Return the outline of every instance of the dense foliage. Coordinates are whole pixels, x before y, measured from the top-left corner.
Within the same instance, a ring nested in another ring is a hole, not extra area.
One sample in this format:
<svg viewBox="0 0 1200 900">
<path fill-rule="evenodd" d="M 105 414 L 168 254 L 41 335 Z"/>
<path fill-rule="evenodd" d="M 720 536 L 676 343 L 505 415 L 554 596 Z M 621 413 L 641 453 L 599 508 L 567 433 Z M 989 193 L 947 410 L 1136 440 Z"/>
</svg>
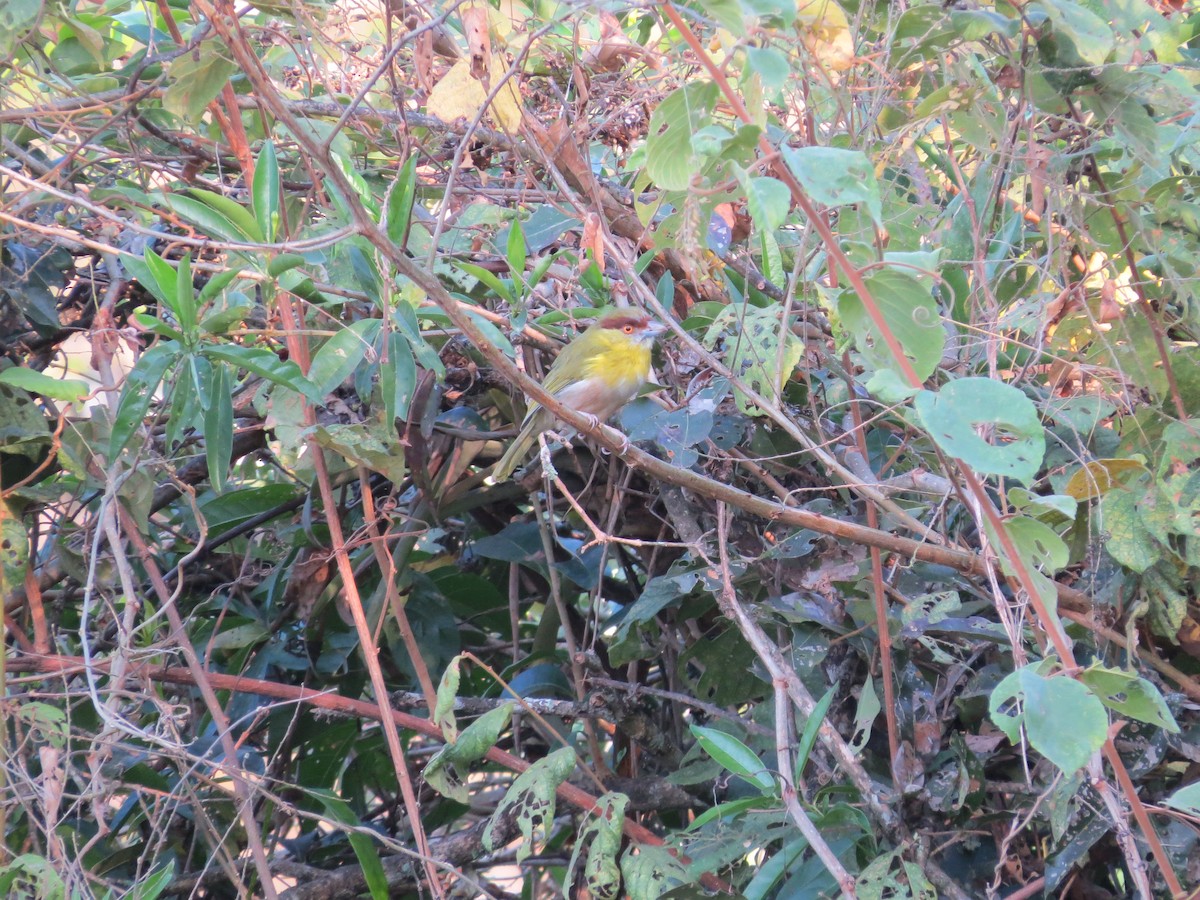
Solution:
<svg viewBox="0 0 1200 900">
<path fill-rule="evenodd" d="M 1195 274 L 1200 252 L 1200 13 L 1170 1 L 695 0 L 691 4 L 445 3 L 11 0 L 0 7 L 0 572 L 4 617 L 0 893 L 13 897 L 695 896 L 720 890 L 747 897 L 1180 897 L 1200 880 L 1200 313 Z M 554 402 L 535 383 L 564 342 L 610 305 L 639 307 L 670 327 L 655 355 L 655 382 L 606 427 Z M 514 481 L 487 478 L 530 398 L 584 435 L 547 444 Z"/>
</svg>

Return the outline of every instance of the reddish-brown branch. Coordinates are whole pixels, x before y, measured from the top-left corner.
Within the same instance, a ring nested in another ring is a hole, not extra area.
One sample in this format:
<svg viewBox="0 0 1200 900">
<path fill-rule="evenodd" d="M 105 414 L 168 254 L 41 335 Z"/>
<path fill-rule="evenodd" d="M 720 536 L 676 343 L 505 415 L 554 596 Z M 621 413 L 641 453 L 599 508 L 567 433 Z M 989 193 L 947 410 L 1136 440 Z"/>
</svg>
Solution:
<svg viewBox="0 0 1200 900">
<path fill-rule="evenodd" d="M 215 689 L 245 694 L 254 694 L 332 711 L 342 714 L 377 721 L 381 718 L 381 705 L 308 688 L 204 670 L 203 679 Z M 86 671 L 87 665 L 82 657 L 59 655 L 27 656 L 10 660 L 9 672 L 31 671 L 68 677 Z M 158 682 L 190 686 L 199 686 L 195 675 L 190 669 L 134 663 L 125 671 L 128 677 L 145 677 Z M 415 732 L 440 742 L 444 739 L 440 729 L 429 720 L 383 705 L 394 726 Z M 597 797 L 565 782 L 555 790 L 559 797 L 584 812 L 598 811 Z M 532 764 L 494 746 L 486 752 L 485 758 L 515 773 L 524 773 Z M 627 818 L 623 824 L 624 833 L 632 840 L 654 846 L 663 846 L 663 841 L 643 826 Z M 700 879 L 707 888 L 728 893 L 731 887 L 713 875 L 705 875 Z M 93 671 L 102 672 L 108 668 L 103 660 L 92 665 Z"/>
</svg>

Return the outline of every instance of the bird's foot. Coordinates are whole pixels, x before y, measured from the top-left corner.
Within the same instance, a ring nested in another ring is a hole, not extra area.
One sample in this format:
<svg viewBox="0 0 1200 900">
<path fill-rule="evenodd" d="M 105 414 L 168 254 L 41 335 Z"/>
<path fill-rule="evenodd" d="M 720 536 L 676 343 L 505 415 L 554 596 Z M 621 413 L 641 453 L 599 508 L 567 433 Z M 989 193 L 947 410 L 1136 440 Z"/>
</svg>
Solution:
<svg viewBox="0 0 1200 900">
<path fill-rule="evenodd" d="M 622 434 L 620 446 L 614 453 L 618 456 L 623 456 L 632 448 L 632 443 L 626 435 Z M 611 451 L 606 447 L 602 447 L 601 451 L 605 456 L 615 451 Z"/>
</svg>

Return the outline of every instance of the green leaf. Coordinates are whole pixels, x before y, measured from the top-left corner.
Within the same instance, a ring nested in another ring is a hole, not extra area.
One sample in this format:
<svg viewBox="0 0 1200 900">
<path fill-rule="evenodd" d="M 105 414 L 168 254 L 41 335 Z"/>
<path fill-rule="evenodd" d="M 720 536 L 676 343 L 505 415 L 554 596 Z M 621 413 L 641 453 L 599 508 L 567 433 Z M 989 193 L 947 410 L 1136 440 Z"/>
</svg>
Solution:
<svg viewBox="0 0 1200 900">
<path fill-rule="evenodd" d="M 110 437 L 108 456 L 110 462 L 116 459 L 144 420 L 149 407 L 168 367 L 177 362 L 180 356 L 180 346 L 173 341 L 163 341 L 145 352 L 126 378 Z"/>
<path fill-rule="evenodd" d="M 812 715 L 807 719 L 797 747 L 795 761 L 795 778 L 799 781 L 816 740 L 817 735 L 840 684 L 833 684 L 815 705 Z"/>
<path fill-rule="evenodd" d="M 389 240 L 401 250 L 405 248 L 410 228 L 413 207 L 415 203 L 417 154 L 413 153 L 400 168 L 387 196 L 386 215 L 386 232 Z"/>
<path fill-rule="evenodd" d="M 206 647 L 210 647 L 217 650 L 236 650 L 257 645 L 270 637 L 271 632 L 262 622 L 252 621 L 229 627 L 217 633 L 206 643 Z"/>
<path fill-rule="evenodd" d="M 743 172 L 739 172 L 739 181 L 747 199 L 747 208 L 756 225 L 763 230 L 772 231 L 783 225 L 787 218 L 791 204 L 791 193 L 785 184 L 777 179 L 766 177 L 750 177 Z"/>
<path fill-rule="evenodd" d="M 175 867 L 173 860 L 168 860 L 166 865 L 150 875 L 139 878 L 128 895 L 129 900 L 157 900 L 163 893 L 174 877 Z"/>
<path fill-rule="evenodd" d="M 785 384 L 803 355 L 803 343 L 780 321 L 781 307 L 776 304 L 764 308 L 741 304 L 727 306 L 720 311 L 705 335 L 704 343 L 711 348 L 721 341 L 728 347 L 726 364 L 745 384 L 770 401 L 777 401 Z M 744 392 L 735 388 L 735 398 L 741 411 L 751 415 L 763 415 L 764 411 L 752 404 Z"/>
<path fill-rule="evenodd" d="M 170 65 L 168 83 L 162 99 L 163 108 L 193 124 L 199 124 L 207 106 L 218 96 L 231 77 L 240 70 L 238 66 L 228 55 L 225 48 L 215 39 L 204 40 L 195 50 L 176 58 Z"/>
<path fill-rule="evenodd" d="M 646 146 L 646 173 L 662 190 L 685 191 L 700 168 L 701 159 L 693 137 L 710 123 L 718 92 L 717 86 L 711 82 L 696 81 L 679 88 L 660 103 L 651 116 Z"/>
<path fill-rule="evenodd" d="M 386 876 L 373 840 L 367 834 L 363 833 L 361 821 L 348 804 L 333 792 L 323 789 L 307 788 L 308 793 L 320 800 L 330 817 L 337 823 L 348 827 L 346 831 L 348 840 L 355 853 L 373 900 L 388 900 L 389 892 Z"/>
<path fill-rule="evenodd" d="M 139 278 L 142 284 L 158 299 L 165 304 L 182 327 L 182 323 L 178 303 L 178 273 L 169 263 L 148 247 L 145 251 L 143 260 L 148 278 Z"/>
<path fill-rule="evenodd" d="M 1054 573 L 1066 566 L 1069 559 L 1069 552 L 1065 543 L 1056 531 L 1041 521 L 1027 516 L 1016 516 L 1005 521 L 1005 527 L 1022 559 L 1044 572 Z"/>
<path fill-rule="evenodd" d="M 431 722 L 440 728 L 446 740 L 452 742 L 457 739 L 458 731 L 457 724 L 454 714 L 454 708 L 460 682 L 460 668 L 461 656 L 455 656 L 447 666 L 440 680 L 436 696 L 436 702 Z"/>
<path fill-rule="evenodd" d="M 489 288 L 494 294 L 507 302 L 512 307 L 515 302 L 512 287 L 488 270 L 474 264 L 458 260 L 449 260 L 451 265 L 472 276 Z"/>
<path fill-rule="evenodd" d="M 584 884 L 588 896 L 603 900 L 614 900 L 621 896 L 621 873 L 617 860 L 621 847 L 625 810 L 630 799 L 624 794 L 609 792 L 596 799 L 596 807 L 588 815 L 578 835 L 567 869 L 567 884 Z M 581 857 L 586 855 L 586 861 L 580 866 Z"/>
<path fill-rule="evenodd" d="M 1164 801 L 1166 805 L 1184 812 L 1192 816 L 1200 816 L 1200 781 L 1178 789 Z"/>
<path fill-rule="evenodd" d="M 306 258 L 302 255 L 291 253 L 284 253 L 273 257 L 267 267 L 267 274 L 273 277 L 277 277 L 307 262 Z"/>
<path fill-rule="evenodd" d="M 1012 672 L 996 686 L 989 700 L 989 712 L 993 722 L 1015 743 L 1019 741 L 1022 728 L 1032 746 L 1067 774 L 1082 768 L 1103 745 L 1107 735 L 1108 717 L 1100 700 L 1081 683 L 1066 676 L 1044 677 L 1036 671 L 1038 663 Z"/>
<path fill-rule="evenodd" d="M 1071 0 L 1042 0 L 1035 5 L 1043 10 L 1053 23 L 1055 35 L 1060 38 L 1066 38 L 1074 45 L 1075 51 L 1083 62 L 1097 67 L 1106 61 L 1114 46 L 1114 34 L 1107 22 L 1080 4 Z"/>
<path fill-rule="evenodd" d="M 466 784 L 466 774 L 471 763 L 483 758 L 496 743 L 509 724 L 515 704 L 507 703 L 486 712 L 460 733 L 454 742 L 445 746 L 430 758 L 422 774 L 428 784 L 444 796 L 464 804 L 469 802 L 469 791 Z"/>
<path fill-rule="evenodd" d="M 275 352 L 263 348 L 249 347 L 233 344 L 211 344 L 204 346 L 202 353 L 211 359 L 227 362 L 260 376 L 276 384 L 297 391 L 316 404 L 324 401 L 325 394 L 319 392 L 312 383 L 302 375 L 299 368 L 294 362 L 280 360 Z"/>
<path fill-rule="evenodd" d="M 1039 471 L 1045 452 L 1044 431 L 1033 403 L 1019 390 L 1007 384 L 980 377 L 969 377 L 950 382 L 937 392 L 923 391 L 916 396 L 914 405 L 919 418 L 933 440 L 943 451 L 960 459 L 980 474 L 1014 478 L 1026 484 L 1031 483 Z M 975 432 L 979 426 L 990 426 L 991 443 Z"/>
<path fill-rule="evenodd" d="M 358 319 L 325 341 L 313 356 L 308 376 L 318 394 L 323 398 L 334 392 L 346 379 L 358 369 L 363 359 L 376 340 L 383 321 L 374 318 Z"/>
<path fill-rule="evenodd" d="M 3 596 L 15 596 L 17 591 L 23 586 L 26 568 L 29 560 L 29 539 L 24 525 L 20 517 L 6 500 L 0 500 L 0 591 L 4 592 Z"/>
<path fill-rule="evenodd" d="M 319 445 L 336 453 L 352 464 L 360 465 L 382 474 L 395 484 L 401 484 L 407 474 L 404 449 L 391 425 L 384 426 L 376 419 L 363 424 L 333 424 L 318 427 L 312 434 Z"/>
<path fill-rule="evenodd" d="M 740 776 L 757 788 L 764 794 L 774 795 L 777 790 L 775 778 L 766 768 L 757 755 L 753 751 L 734 736 L 716 729 L 693 724 L 689 728 L 705 752 L 724 767 L 727 771 Z"/>
<path fill-rule="evenodd" d="M 933 374 L 942 356 L 945 338 L 938 308 L 929 289 L 912 276 L 893 269 L 881 269 L 863 279 L 883 320 L 883 326 L 897 341 L 919 380 L 923 381 Z M 898 402 L 910 396 L 914 390 L 900 374 L 900 368 L 884 338 L 884 333 L 870 316 L 857 293 L 849 288 L 840 294 L 837 309 L 844 325 L 855 338 L 855 346 L 878 376 L 868 382 L 868 388 L 884 402 Z"/>
<path fill-rule="evenodd" d="M 89 387 L 86 382 L 54 378 L 43 373 L 23 366 L 16 366 L 0 371 L 0 384 L 7 384 L 51 399 L 72 403 L 81 399 L 89 393 Z"/>
<path fill-rule="evenodd" d="M 267 139 L 263 144 L 256 162 L 252 190 L 252 205 L 256 221 L 260 232 L 268 242 L 274 241 L 278 232 L 279 219 L 281 206 L 280 191 L 280 174 L 273 142 Z"/>
<path fill-rule="evenodd" d="M 855 713 L 854 730 L 850 744 L 855 753 L 862 752 L 870 738 L 874 723 L 882 710 L 872 677 L 867 677 L 863 685 Z"/>
<path fill-rule="evenodd" d="M 1171 733 L 1179 733 L 1180 729 L 1160 692 L 1151 682 L 1133 673 L 1094 664 L 1080 673 L 1079 678 L 1100 700 L 1104 705 L 1126 716 L 1158 726 Z"/>
<path fill-rule="evenodd" d="M 192 279 L 190 254 L 186 254 L 180 259 L 175 275 L 175 285 L 176 311 L 179 319 L 180 329 L 185 339 L 194 338 L 197 328 L 198 308 Z"/>
<path fill-rule="evenodd" d="M 236 267 L 212 276 L 202 287 L 198 296 L 198 303 L 202 305 L 213 300 L 231 283 L 238 277 L 239 272 Z"/>
<path fill-rule="evenodd" d="M 1099 526 L 1108 536 L 1103 547 L 1113 559 L 1135 573 L 1142 574 L 1162 558 L 1164 551 L 1151 535 L 1138 515 L 1138 501 L 1145 494 L 1144 490 L 1132 490 L 1119 489 L 1109 491 L 1100 500 Z"/>
<path fill-rule="evenodd" d="M 638 900 L 662 897 L 669 891 L 690 881 L 685 866 L 663 846 L 638 845 L 636 854 L 629 852 L 622 854 L 620 861 L 621 872 L 624 879 L 627 895 Z"/>
<path fill-rule="evenodd" d="M 384 402 L 384 422 L 393 422 L 397 419 L 407 419 L 409 412 L 409 406 L 416 387 L 416 365 L 409 343 L 403 335 L 390 330 L 387 334 L 387 347 L 386 358 L 381 362 L 380 373 L 380 387 Z"/>
<path fill-rule="evenodd" d="M 498 824 L 512 811 L 515 815 L 523 840 L 516 853 L 517 863 L 523 862 L 533 851 L 535 844 L 542 844 L 554 819 L 556 804 L 556 788 L 570 777 L 576 766 L 576 752 L 569 747 L 560 749 L 537 761 L 515 780 L 497 807 L 483 835 L 483 846 L 489 851 L 494 851 Z"/>
<path fill-rule="evenodd" d="M 27 32 L 36 26 L 43 12 L 43 0 L 9 0 L 11 1 L 0 5 L 0 59 L 9 59 L 16 47 L 25 37 Z"/>
<path fill-rule="evenodd" d="M 190 188 L 190 194 L 203 203 L 229 220 L 251 240 L 257 242 L 262 241 L 264 236 L 258 225 L 257 221 L 249 209 L 226 195 L 199 188 Z"/>
<path fill-rule="evenodd" d="M 233 378 L 228 365 L 215 365 L 210 368 L 211 378 L 209 385 L 209 402 L 204 415 L 205 451 L 210 483 L 215 493 L 220 494 L 224 492 L 233 448 Z"/>
<path fill-rule="evenodd" d="M 880 188 L 870 161 L 863 152 L 827 147 L 811 146 L 800 148 L 783 148 L 781 152 L 789 167 L 810 197 L 818 203 L 832 207 L 863 203 L 875 224 L 882 223 L 882 210 Z"/>
<path fill-rule="evenodd" d="M 745 812 L 755 810 L 776 809 L 779 805 L 779 799 L 774 796 L 762 794 L 744 797 L 715 804 L 702 812 L 688 824 L 686 831 L 691 832 L 699 831 L 710 822 L 720 819 L 733 819 Z"/>
<path fill-rule="evenodd" d="M 506 259 L 511 273 L 516 281 L 522 279 L 525 271 L 528 253 L 527 243 L 521 223 L 519 219 L 514 219 L 509 230 L 506 251 Z"/>
<path fill-rule="evenodd" d="M 261 239 L 256 235 L 257 225 L 251 218 L 252 228 L 248 231 L 237 221 L 202 201 L 186 195 L 166 194 L 161 197 L 162 204 L 199 229 L 210 237 L 235 243 L 257 243 Z"/>
</svg>

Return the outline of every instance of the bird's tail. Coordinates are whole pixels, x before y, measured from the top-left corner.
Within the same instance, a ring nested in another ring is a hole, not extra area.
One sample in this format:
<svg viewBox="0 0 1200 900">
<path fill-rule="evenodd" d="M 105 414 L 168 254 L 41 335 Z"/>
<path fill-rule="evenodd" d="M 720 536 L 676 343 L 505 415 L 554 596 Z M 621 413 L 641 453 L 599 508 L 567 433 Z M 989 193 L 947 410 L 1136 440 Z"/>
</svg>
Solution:
<svg viewBox="0 0 1200 900">
<path fill-rule="evenodd" d="M 538 409 L 527 416 L 521 430 L 494 468 L 491 475 L 492 482 L 497 483 L 507 480 L 525 460 L 536 443 L 539 435 L 550 426 L 549 417 L 544 409 Z"/>
</svg>

